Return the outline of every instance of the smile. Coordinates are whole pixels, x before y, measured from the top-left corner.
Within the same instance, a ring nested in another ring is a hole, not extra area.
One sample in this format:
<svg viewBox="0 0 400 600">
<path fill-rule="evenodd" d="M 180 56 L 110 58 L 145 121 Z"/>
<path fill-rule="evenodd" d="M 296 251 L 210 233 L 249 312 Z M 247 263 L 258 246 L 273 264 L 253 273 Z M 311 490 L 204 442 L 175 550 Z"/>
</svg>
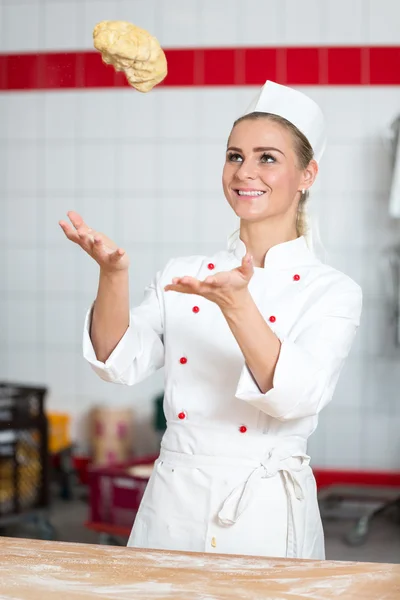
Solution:
<svg viewBox="0 0 400 600">
<path fill-rule="evenodd" d="M 247 191 L 241 190 L 234 190 L 237 195 L 242 196 L 254 197 L 263 195 L 265 193 L 264 191 L 254 190 L 245 190 Z"/>
</svg>

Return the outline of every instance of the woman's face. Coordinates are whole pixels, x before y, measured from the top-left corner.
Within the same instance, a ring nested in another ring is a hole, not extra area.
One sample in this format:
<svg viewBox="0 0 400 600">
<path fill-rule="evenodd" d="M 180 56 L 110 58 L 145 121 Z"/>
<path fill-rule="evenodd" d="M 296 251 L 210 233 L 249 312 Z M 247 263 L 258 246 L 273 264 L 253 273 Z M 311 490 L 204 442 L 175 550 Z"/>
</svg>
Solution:
<svg viewBox="0 0 400 600">
<path fill-rule="evenodd" d="M 266 118 L 262 119 L 241 121 L 233 129 L 229 138 L 222 180 L 225 197 L 239 218 L 248 221 L 261 221 L 268 218 L 288 214 L 292 208 L 297 209 L 301 189 L 309 187 L 306 172 L 299 168 L 291 133 L 282 126 Z"/>
</svg>

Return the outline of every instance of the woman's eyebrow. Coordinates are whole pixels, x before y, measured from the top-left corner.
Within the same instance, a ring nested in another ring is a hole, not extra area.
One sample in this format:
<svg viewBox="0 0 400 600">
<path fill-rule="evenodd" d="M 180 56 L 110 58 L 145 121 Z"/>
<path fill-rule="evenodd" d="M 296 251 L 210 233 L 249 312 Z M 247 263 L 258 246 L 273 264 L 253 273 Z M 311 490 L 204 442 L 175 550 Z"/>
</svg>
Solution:
<svg viewBox="0 0 400 600">
<path fill-rule="evenodd" d="M 255 152 L 270 151 L 275 151 L 281 153 L 283 156 L 284 154 L 282 151 L 277 148 L 273 147 L 257 147 L 253 148 L 254 153 Z M 237 151 L 235 152 L 243 153 L 243 152 L 240 148 L 232 146 L 227 148 L 227 151 Z"/>
</svg>

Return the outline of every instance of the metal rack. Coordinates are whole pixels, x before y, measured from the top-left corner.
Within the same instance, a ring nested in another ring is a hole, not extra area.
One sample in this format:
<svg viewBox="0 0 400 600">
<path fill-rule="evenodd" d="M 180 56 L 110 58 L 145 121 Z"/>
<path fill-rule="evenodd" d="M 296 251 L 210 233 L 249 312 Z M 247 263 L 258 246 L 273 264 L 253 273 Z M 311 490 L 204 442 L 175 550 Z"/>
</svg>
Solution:
<svg viewBox="0 0 400 600">
<path fill-rule="evenodd" d="M 0 385 L 0 529 L 25 519 L 34 523 L 43 539 L 53 539 L 54 531 L 48 519 L 49 497 L 49 464 L 48 441 L 48 425 L 44 405 L 47 388 L 31 387 L 5 382 Z"/>
<path fill-rule="evenodd" d="M 318 488 L 318 498 L 322 520 L 345 521 L 353 522 L 344 536 L 344 542 L 350 546 L 360 546 L 366 542 L 370 530 L 376 518 L 384 513 L 400 526 L 400 476 L 399 472 L 345 471 L 314 470 Z"/>
</svg>

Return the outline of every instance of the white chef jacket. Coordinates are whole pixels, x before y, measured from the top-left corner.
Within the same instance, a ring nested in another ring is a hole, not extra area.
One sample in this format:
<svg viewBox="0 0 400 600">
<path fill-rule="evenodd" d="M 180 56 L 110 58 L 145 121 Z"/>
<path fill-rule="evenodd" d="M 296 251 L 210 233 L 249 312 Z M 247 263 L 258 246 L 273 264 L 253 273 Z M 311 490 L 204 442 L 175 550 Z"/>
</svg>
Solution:
<svg viewBox="0 0 400 600">
<path fill-rule="evenodd" d="M 146 289 L 143 302 L 130 312 L 130 324 L 124 336 L 105 363 L 97 361 L 89 335 L 90 310 L 87 314 L 84 331 L 84 356 L 101 379 L 120 384 L 133 385 L 164 366 L 165 370 L 164 408 L 167 424 L 160 453 L 137 515 L 128 544 L 132 546 L 176 550 L 324 559 L 324 541 L 316 494 L 316 488 L 307 453 L 307 440 L 316 427 L 320 410 L 331 400 L 343 363 L 349 352 L 359 323 L 362 304 L 362 289 L 347 276 L 319 261 L 309 249 L 304 237 L 274 246 L 268 251 L 263 268 L 256 268 L 248 288 L 262 315 L 282 343 L 273 379 L 273 388 L 266 393 L 261 392 L 245 363 L 243 355 L 218 306 L 202 297 L 163 290 L 176 277 L 190 275 L 202 280 L 211 274 L 239 267 L 247 249 L 237 234 L 230 241 L 228 249 L 210 257 L 192 256 L 171 260 Z"/>
</svg>

